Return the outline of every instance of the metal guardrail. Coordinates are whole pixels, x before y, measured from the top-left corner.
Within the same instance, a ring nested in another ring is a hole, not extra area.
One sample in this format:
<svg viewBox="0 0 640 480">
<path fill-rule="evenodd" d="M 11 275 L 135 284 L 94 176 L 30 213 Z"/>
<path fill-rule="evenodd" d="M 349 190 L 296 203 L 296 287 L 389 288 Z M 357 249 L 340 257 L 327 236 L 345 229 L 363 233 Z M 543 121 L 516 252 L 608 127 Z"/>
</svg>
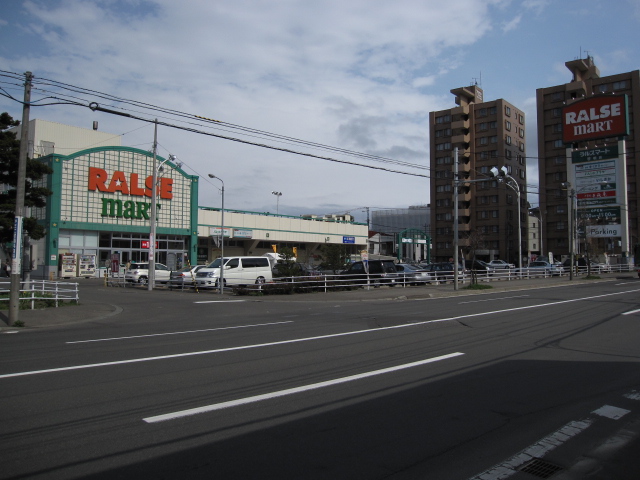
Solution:
<svg viewBox="0 0 640 480">
<path fill-rule="evenodd" d="M 43 280 L 32 280 L 28 282 L 21 282 L 20 295 L 20 302 L 30 302 L 31 310 L 35 309 L 35 304 L 36 300 L 53 301 L 56 307 L 58 307 L 60 302 L 69 301 L 74 301 L 79 302 L 79 284 L 77 283 L 55 281 Z M 11 282 L 0 282 L 0 301 L 5 301 L 9 303 L 10 289 Z"/>
<path fill-rule="evenodd" d="M 427 286 L 431 284 L 454 283 L 454 277 L 453 272 L 431 272 L 431 279 L 418 279 L 412 274 L 399 272 L 383 278 L 375 274 L 370 274 L 368 278 L 362 275 L 320 274 L 308 276 L 282 277 L 275 277 L 272 282 L 259 285 L 249 285 L 245 287 L 228 286 L 228 288 L 241 293 L 262 291 L 263 292 L 284 293 L 310 291 L 326 292 L 338 289 L 365 288 L 376 288 L 380 286 L 387 286 L 405 288 L 409 286 Z M 546 278 L 554 276 L 569 276 L 569 269 L 565 267 L 560 274 L 550 272 L 544 269 L 530 269 L 524 266 L 521 274 L 518 269 L 496 269 L 488 272 L 483 270 L 474 272 L 467 270 L 459 273 L 458 280 L 460 284 L 467 284 L 475 280 L 479 283 L 484 283 L 500 281 L 516 281 L 521 279 L 538 278 Z M 624 272 L 633 272 L 638 268 L 628 265 L 591 265 L 590 274 Z M 197 291 L 196 284 L 187 280 L 177 279 L 156 286 L 172 290 L 186 291 L 191 290 Z M 586 276 L 589 272 L 588 266 L 574 268 L 574 276 Z M 123 278 L 112 278 L 108 279 L 111 286 L 127 286 Z M 139 286 L 129 282 L 128 286 Z M 217 291 L 217 288 L 207 289 Z"/>
</svg>

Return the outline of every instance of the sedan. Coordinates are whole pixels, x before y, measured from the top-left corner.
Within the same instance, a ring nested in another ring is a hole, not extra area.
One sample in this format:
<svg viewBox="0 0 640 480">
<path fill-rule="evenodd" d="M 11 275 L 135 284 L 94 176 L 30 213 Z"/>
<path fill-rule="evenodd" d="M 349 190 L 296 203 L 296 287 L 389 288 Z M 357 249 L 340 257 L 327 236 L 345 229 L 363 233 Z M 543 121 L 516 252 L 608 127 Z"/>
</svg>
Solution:
<svg viewBox="0 0 640 480">
<path fill-rule="evenodd" d="M 169 287 L 179 287 L 190 286 L 195 284 L 195 275 L 197 271 L 206 266 L 207 265 L 197 265 L 193 266 L 186 266 L 176 271 L 170 271 L 170 280 Z"/>
<path fill-rule="evenodd" d="M 495 269 L 510 269 L 515 268 L 515 265 L 507 262 L 503 260 L 490 260 L 489 265 Z"/>
<path fill-rule="evenodd" d="M 534 261 L 529 264 L 529 266 L 522 269 L 523 273 L 533 274 L 537 274 L 542 273 L 546 275 L 551 275 L 558 276 L 564 274 L 564 267 L 560 264 L 552 264 L 548 262 L 544 261 Z"/>
<path fill-rule="evenodd" d="M 394 265 L 400 277 L 400 281 L 413 285 L 417 285 L 431 282 L 436 277 L 432 273 L 415 265 L 399 263 L 399 264 Z"/>
</svg>

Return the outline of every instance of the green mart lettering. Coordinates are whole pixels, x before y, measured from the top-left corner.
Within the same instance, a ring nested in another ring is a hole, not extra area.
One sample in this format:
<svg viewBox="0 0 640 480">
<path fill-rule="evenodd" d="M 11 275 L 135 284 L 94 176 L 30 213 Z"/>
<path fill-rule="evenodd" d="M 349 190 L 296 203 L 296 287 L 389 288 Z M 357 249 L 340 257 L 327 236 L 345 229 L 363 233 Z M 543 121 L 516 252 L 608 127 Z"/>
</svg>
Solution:
<svg viewBox="0 0 640 480">
<path fill-rule="evenodd" d="M 151 204 L 142 202 L 116 200 L 114 199 L 102 198 L 102 217 L 111 217 L 131 219 L 144 219 L 148 220 L 150 217 L 149 211 L 150 211 Z M 157 204 L 157 209 L 161 208 L 160 204 Z"/>
</svg>

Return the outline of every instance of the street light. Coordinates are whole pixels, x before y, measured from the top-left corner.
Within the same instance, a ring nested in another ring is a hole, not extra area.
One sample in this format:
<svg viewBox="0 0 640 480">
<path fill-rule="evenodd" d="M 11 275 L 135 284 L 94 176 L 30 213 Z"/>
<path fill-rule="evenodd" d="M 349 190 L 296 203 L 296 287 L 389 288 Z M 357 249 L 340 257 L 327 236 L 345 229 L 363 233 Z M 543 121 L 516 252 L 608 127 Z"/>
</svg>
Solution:
<svg viewBox="0 0 640 480">
<path fill-rule="evenodd" d="M 272 191 L 271 193 L 277 197 L 277 215 L 279 212 L 279 199 L 282 195 L 282 192 Z"/>
<path fill-rule="evenodd" d="M 219 293 L 222 294 L 224 287 L 224 181 L 220 178 L 210 173 L 208 173 L 209 178 L 216 179 L 220 181 L 222 185 L 221 192 L 221 244 L 221 258 L 219 280 Z"/>
<path fill-rule="evenodd" d="M 522 242 L 521 219 L 520 187 L 516 180 L 509 174 L 506 166 L 502 166 L 499 171 L 496 166 L 490 169 L 491 176 L 495 177 L 516 192 L 517 196 L 517 218 L 518 240 L 518 257 L 519 277 L 522 278 Z"/>
</svg>

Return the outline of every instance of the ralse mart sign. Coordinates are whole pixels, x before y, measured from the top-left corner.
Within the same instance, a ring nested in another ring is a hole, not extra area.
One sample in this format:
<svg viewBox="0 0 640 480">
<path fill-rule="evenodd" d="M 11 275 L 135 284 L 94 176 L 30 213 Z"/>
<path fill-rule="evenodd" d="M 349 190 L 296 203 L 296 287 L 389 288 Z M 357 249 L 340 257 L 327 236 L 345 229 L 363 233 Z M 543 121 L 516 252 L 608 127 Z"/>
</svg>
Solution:
<svg viewBox="0 0 640 480">
<path fill-rule="evenodd" d="M 627 95 L 610 95 L 593 97 L 573 103 L 563 109 L 563 140 L 565 144 L 602 138 L 622 136 L 629 135 L 629 126 L 627 110 Z"/>
<path fill-rule="evenodd" d="M 140 186 L 139 174 L 133 173 L 127 174 L 121 171 L 115 171 L 110 177 L 106 170 L 90 166 L 88 177 L 88 190 L 109 193 L 119 192 L 123 195 L 138 197 L 152 197 L 153 176 L 149 176 L 145 178 L 144 186 Z M 102 198 L 102 209 L 101 216 L 105 216 L 130 219 L 149 219 L 151 203 L 141 201 L 125 200 L 114 198 Z M 173 198 L 173 178 L 160 178 L 157 193 L 159 198 L 170 200 Z M 156 207 L 160 209 L 160 203 Z"/>
</svg>

